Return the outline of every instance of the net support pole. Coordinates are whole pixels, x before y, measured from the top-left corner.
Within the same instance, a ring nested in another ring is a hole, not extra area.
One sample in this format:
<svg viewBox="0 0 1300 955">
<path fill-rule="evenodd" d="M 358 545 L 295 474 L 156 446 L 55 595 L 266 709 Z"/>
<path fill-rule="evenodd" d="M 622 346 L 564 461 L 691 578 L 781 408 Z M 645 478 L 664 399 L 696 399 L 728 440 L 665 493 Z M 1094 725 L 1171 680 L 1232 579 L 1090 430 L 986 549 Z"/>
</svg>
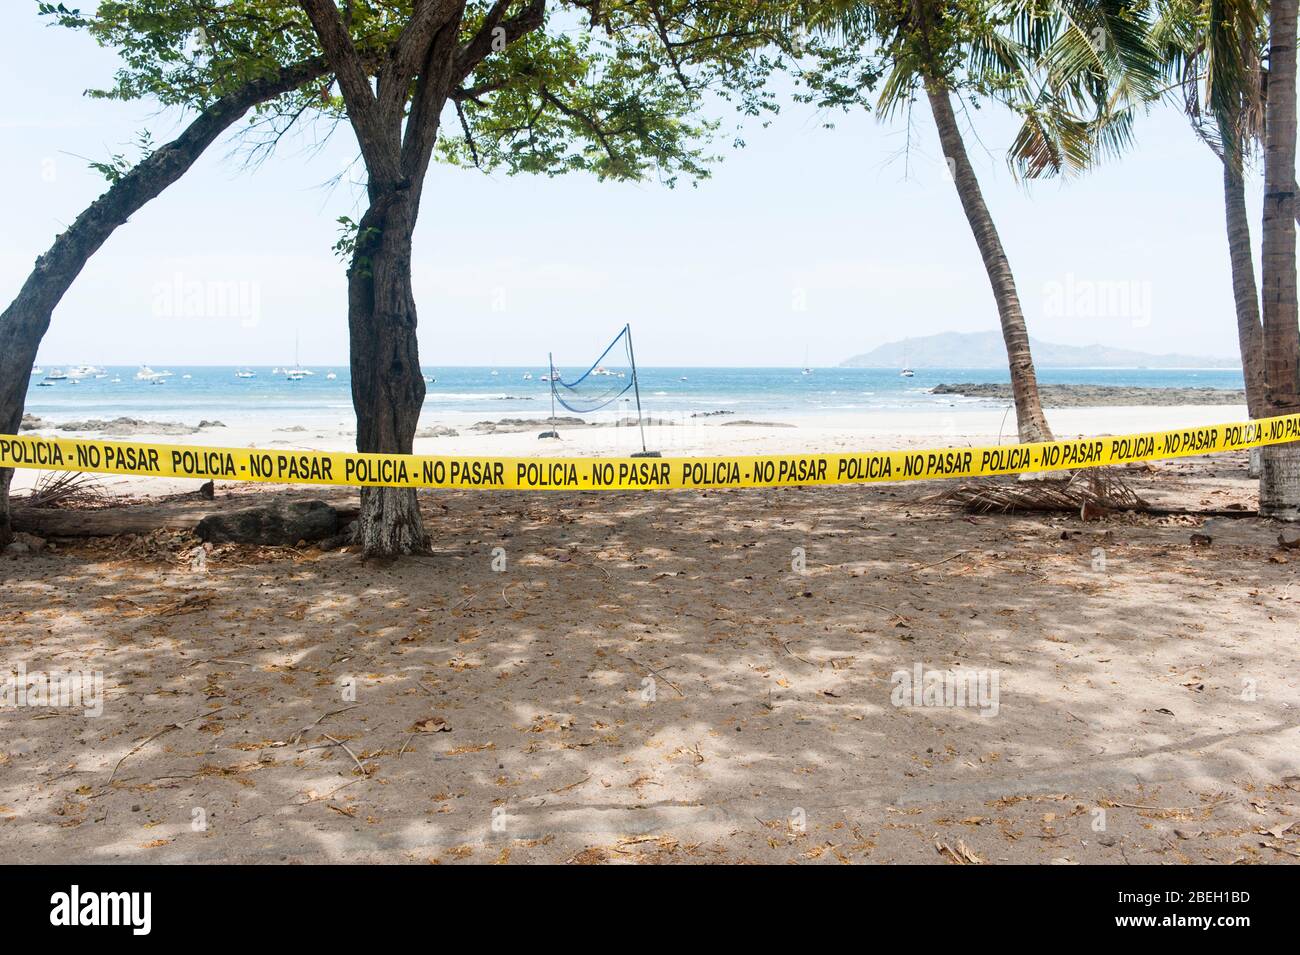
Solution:
<svg viewBox="0 0 1300 955">
<path fill-rule="evenodd" d="M 552 352 L 548 352 L 549 380 L 548 381 L 551 399 L 551 416 L 550 420 L 551 430 L 554 431 L 555 407 L 555 370 Z"/>
<path fill-rule="evenodd" d="M 555 384 L 556 376 L 552 352 L 548 352 L 548 363 L 549 371 L 547 376 L 551 399 L 551 413 L 549 421 L 549 430 L 540 434 L 539 438 L 559 439 L 558 433 L 555 429 L 555 403 L 556 395 Z"/>
<path fill-rule="evenodd" d="M 631 361 L 633 378 L 633 383 L 638 413 L 638 423 L 643 449 L 643 454 L 648 454 L 645 438 L 638 377 L 633 344 L 629 324 L 624 326 L 627 337 L 629 356 Z"/>
</svg>

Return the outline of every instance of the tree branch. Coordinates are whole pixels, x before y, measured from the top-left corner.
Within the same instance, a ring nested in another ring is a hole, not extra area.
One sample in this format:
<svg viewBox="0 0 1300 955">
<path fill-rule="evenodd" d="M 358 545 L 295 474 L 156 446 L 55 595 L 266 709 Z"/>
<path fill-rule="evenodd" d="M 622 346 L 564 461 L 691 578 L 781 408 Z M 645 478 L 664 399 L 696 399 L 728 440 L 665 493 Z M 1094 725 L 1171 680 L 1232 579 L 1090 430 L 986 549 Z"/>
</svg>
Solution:
<svg viewBox="0 0 1300 955">
<path fill-rule="evenodd" d="M 505 12 L 509 7 L 511 0 L 497 0 L 487 14 L 481 27 L 471 39 L 460 47 L 457 53 L 454 74 L 457 83 L 462 82 L 493 50 L 494 34 L 499 26 L 504 32 L 504 43 L 508 45 L 540 27 L 544 21 L 546 4 L 545 0 L 532 0 L 515 16 L 503 20 Z"/>
<path fill-rule="evenodd" d="M 474 139 L 469 124 L 462 107 L 460 100 L 456 99 L 454 101 L 455 109 L 461 125 L 465 140 L 470 152 L 474 166 L 481 169 L 482 168 L 480 159 Z"/>
<path fill-rule="evenodd" d="M 386 129 L 364 64 L 344 25 L 334 0 L 298 0 L 306 13 L 333 68 L 372 181 L 395 182 L 400 178 L 398 144 L 393 131 Z"/>
<path fill-rule="evenodd" d="M 427 60 L 430 49 L 440 31 L 454 20 L 458 25 L 464 14 L 464 0 L 416 0 L 412 14 L 398 39 L 396 52 L 389 65 L 381 75 L 378 87 L 378 100 L 380 108 L 387 117 L 400 116 L 405 106 L 410 84 Z"/>
<path fill-rule="evenodd" d="M 501 79 L 471 87 L 462 87 L 452 91 L 450 97 L 455 103 L 472 102 L 477 103 L 480 97 L 489 93 L 494 92 L 506 86 L 506 81 Z"/>
<path fill-rule="evenodd" d="M 584 125 L 596 138 L 602 148 L 611 161 L 617 163 L 622 160 L 617 151 L 610 142 L 604 129 L 596 118 L 569 106 L 556 96 L 543 84 L 539 88 L 539 94 L 542 101 L 549 103 L 566 116 Z"/>
<path fill-rule="evenodd" d="M 459 15 L 438 29 L 432 39 L 423 62 L 412 100 L 404 138 L 401 145 L 401 168 L 403 177 L 410 185 L 417 200 L 427 166 L 431 158 L 443 108 L 455 83 L 453 73 L 456 47 L 459 37 L 464 0 L 457 4 Z"/>
</svg>

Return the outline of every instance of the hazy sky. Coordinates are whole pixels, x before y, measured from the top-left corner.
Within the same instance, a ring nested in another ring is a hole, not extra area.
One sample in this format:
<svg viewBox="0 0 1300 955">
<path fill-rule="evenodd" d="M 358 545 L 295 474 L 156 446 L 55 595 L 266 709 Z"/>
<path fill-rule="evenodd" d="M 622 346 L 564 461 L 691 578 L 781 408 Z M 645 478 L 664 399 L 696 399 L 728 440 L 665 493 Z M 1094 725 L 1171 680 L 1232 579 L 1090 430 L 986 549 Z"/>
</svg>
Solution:
<svg viewBox="0 0 1300 955">
<path fill-rule="evenodd" d="M 914 110 L 909 161 L 905 121 L 882 124 L 873 116 L 834 114 L 834 131 L 809 109 L 789 104 L 769 129 L 747 128 L 741 151 L 722 143 L 726 158 L 698 188 L 600 183 L 590 178 L 505 177 L 434 166 L 425 190 L 414 263 L 423 364 L 544 365 L 548 349 L 566 366 L 590 360 L 623 322 L 631 322 L 642 364 L 787 365 L 827 365 L 901 336 L 997 328 L 991 293 L 923 101 Z M 41 363 L 280 364 L 291 362 L 297 335 L 303 364 L 344 364 L 347 354 L 344 265 L 331 254 L 339 214 L 358 215 L 359 188 L 323 186 L 354 159 L 356 144 L 346 126 L 316 155 L 300 137 L 258 170 L 243 169 L 229 142 L 219 143 L 184 177 L 116 233 L 87 267 L 57 310 L 40 354 Z M 1081 180 L 1024 187 L 1013 182 L 1001 155 L 1011 123 L 991 108 L 980 112 L 968 144 L 1015 271 L 1031 334 L 1049 341 L 1226 356 L 1237 353 L 1218 165 L 1177 113 L 1168 107 L 1141 123 L 1137 151 Z M 149 105 L 87 101 L 84 89 L 109 83 L 116 59 L 80 35 L 50 27 L 25 4 L 8 4 L 0 36 L 0 175 L 5 198 L 0 244 L 0 307 L 13 297 L 38 254 L 106 185 L 85 163 L 124 150 L 143 128 L 164 142 L 182 127 L 177 117 Z M 1251 206 L 1258 219 L 1259 189 L 1252 181 Z"/>
</svg>

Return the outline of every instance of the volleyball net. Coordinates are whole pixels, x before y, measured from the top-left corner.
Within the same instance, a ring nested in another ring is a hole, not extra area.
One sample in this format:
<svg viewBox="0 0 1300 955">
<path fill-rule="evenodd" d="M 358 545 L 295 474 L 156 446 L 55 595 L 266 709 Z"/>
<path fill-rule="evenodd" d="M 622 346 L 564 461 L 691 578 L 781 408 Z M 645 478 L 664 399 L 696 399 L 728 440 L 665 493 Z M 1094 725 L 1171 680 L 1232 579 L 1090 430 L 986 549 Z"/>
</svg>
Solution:
<svg viewBox="0 0 1300 955">
<path fill-rule="evenodd" d="M 584 372 L 566 382 L 552 361 L 550 372 L 550 387 L 555 400 L 564 408 L 576 414 L 589 414 L 607 407 L 623 398 L 636 387 L 635 364 L 631 348 L 630 327 L 625 325 L 606 348 Z"/>
</svg>

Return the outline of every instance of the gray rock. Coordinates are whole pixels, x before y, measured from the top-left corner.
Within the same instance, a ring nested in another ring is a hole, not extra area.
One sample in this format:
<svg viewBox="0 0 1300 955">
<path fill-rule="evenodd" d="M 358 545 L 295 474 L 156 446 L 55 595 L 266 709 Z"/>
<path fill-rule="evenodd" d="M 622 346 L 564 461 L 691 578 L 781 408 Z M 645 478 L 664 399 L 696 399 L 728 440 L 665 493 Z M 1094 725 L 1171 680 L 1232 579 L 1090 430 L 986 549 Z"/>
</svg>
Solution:
<svg viewBox="0 0 1300 955">
<path fill-rule="evenodd" d="M 353 519 L 338 533 L 319 541 L 318 545 L 321 550 L 327 551 L 334 550 L 349 544 L 354 540 L 358 522 Z"/>
<path fill-rule="evenodd" d="M 38 553 L 45 549 L 47 543 L 45 539 L 29 533 L 21 532 L 15 532 L 12 540 L 4 549 L 4 553 L 15 556 Z"/>
<path fill-rule="evenodd" d="M 471 426 L 469 430 L 476 433 L 496 434 L 501 433 L 512 433 L 530 431 L 537 427 L 546 427 L 552 423 L 552 419 L 536 418 L 529 419 L 515 418 L 504 418 L 498 421 L 481 421 Z M 586 427 L 589 423 L 580 418 L 571 416 L 563 416 L 553 419 L 555 425 L 562 425 L 566 427 Z"/>
<path fill-rule="evenodd" d="M 65 422 L 57 426 L 58 430 L 65 432 L 97 432 L 112 436 L 159 435 L 186 435 L 195 433 L 201 426 L 192 426 L 181 423 L 150 421 L 124 416 L 111 419 L 90 419 Z"/>
<path fill-rule="evenodd" d="M 303 502 L 279 503 L 224 512 L 207 516 L 198 523 L 195 531 L 202 541 L 217 543 L 229 542 L 289 546 L 301 541 L 315 541 L 329 538 L 339 533 L 340 514 L 325 501 L 312 500 Z"/>
<path fill-rule="evenodd" d="M 1137 387 L 1076 384 L 1039 385 L 1039 394 L 1044 407 L 1147 406 L 1208 405 L 1245 404 L 1245 398 L 1243 390 L 1209 388 Z M 937 395 L 953 395 L 1002 401 L 1010 400 L 1012 396 L 1010 383 L 968 383 L 940 384 L 931 389 L 931 393 Z"/>
<path fill-rule="evenodd" d="M 13 540 L 24 543 L 33 551 L 39 551 L 44 549 L 47 543 L 45 539 L 33 534 L 24 532 L 17 532 L 13 534 Z"/>
</svg>

